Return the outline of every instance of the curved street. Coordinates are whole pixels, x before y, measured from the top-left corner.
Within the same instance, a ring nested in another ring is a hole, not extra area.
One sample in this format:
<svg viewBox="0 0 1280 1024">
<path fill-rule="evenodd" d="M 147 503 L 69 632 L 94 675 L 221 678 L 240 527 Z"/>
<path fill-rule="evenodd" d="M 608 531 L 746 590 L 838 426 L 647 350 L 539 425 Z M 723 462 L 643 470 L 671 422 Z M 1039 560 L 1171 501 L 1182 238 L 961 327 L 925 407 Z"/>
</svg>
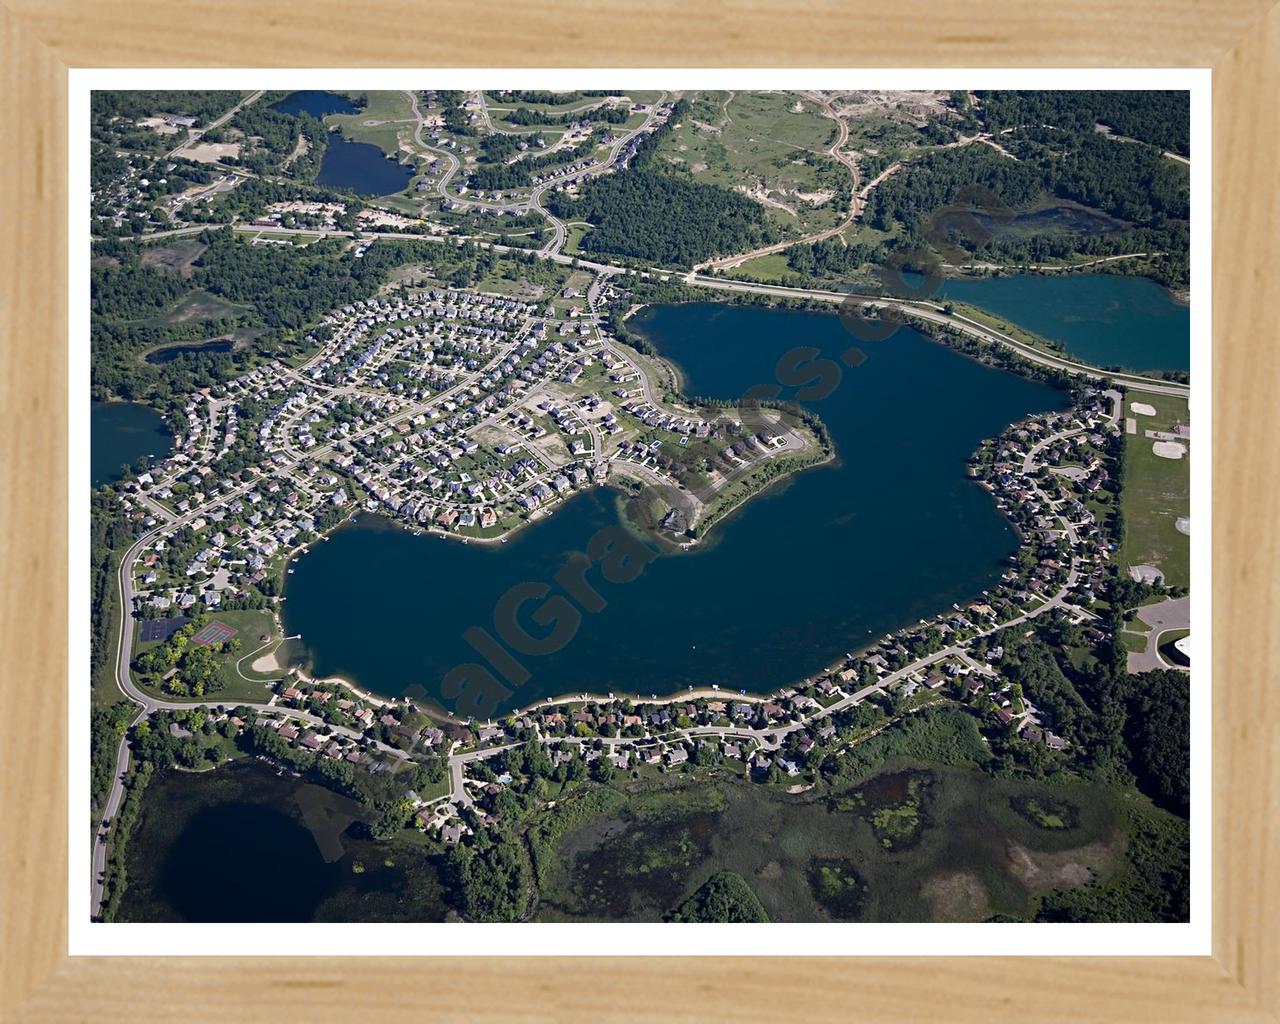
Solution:
<svg viewBox="0 0 1280 1024">
<path fill-rule="evenodd" d="M 1037 364 L 1143 393 L 1188 397 L 1189 385 L 1132 373 L 1110 372 L 1037 348 L 964 315 L 949 312 L 935 302 L 726 280 L 700 275 L 697 267 L 687 273 L 653 266 L 646 273 L 682 281 L 690 287 L 837 303 L 854 302 L 880 309 L 895 309 L 1010 349 Z M 419 107 L 417 92 L 408 92 L 415 120 L 414 141 L 424 151 L 448 161 L 435 189 L 441 198 L 471 207 L 512 213 L 537 212 L 554 228 L 552 238 L 536 252 L 539 257 L 592 270 L 597 274 L 588 291 L 588 306 L 595 313 L 602 287 L 612 275 L 637 275 L 637 269 L 563 255 L 568 227 L 540 204 L 547 190 L 570 180 L 611 172 L 631 139 L 650 129 L 667 92 L 655 103 L 642 124 L 614 140 L 606 160 L 590 168 L 552 178 L 534 187 L 527 198 L 507 204 L 492 204 L 448 194 L 447 185 L 463 169 L 460 160 L 447 148 L 436 148 L 422 138 L 426 120 Z M 136 558 L 155 539 L 198 518 L 204 511 L 252 490 L 257 481 L 251 481 L 178 517 L 140 495 L 140 501 L 157 516 L 158 524 L 136 540 L 122 558 L 117 572 L 120 604 L 114 675 L 119 690 L 139 708 L 132 725 L 156 711 L 234 704 L 286 716 L 318 727 L 326 723 L 308 711 L 263 703 L 228 702 L 224 700 L 171 701 L 149 694 L 132 681 L 130 667 L 134 642 L 132 569 Z M 929 655 L 800 720 L 766 729 L 696 727 L 681 731 L 679 736 L 740 735 L 775 744 L 788 733 L 882 691 L 929 664 L 965 649 L 967 641 Z M 113 782 L 96 825 L 93 855 L 92 912 L 100 912 L 110 828 L 122 805 L 130 755 L 127 733 L 118 748 Z M 493 756 L 505 747 L 448 755 L 452 798 L 468 802 L 463 767 L 468 762 Z M 1063 605 L 1079 574 L 1073 557 L 1065 585 L 1039 608 L 977 634 L 982 636 L 1028 620 Z M 847 139 L 847 127 L 836 117 L 842 129 L 830 153 L 848 167 L 855 180 L 855 199 L 850 216 L 855 217 L 866 191 L 858 192 L 858 168 L 838 151 Z M 1050 443 L 1079 432 L 1075 428 L 1039 442 L 1026 457 L 1021 470 L 1041 498 L 1048 501 L 1034 482 L 1035 456 Z M 473 382 L 473 374 L 424 403 L 412 405 L 384 422 L 409 418 Z M 355 232 L 291 228 L 292 235 L 354 237 Z M 412 232 L 377 232 L 376 237 L 446 241 Z M 202 226 L 153 233 L 147 239 L 196 233 L 207 229 Z M 1071 524 L 1055 511 L 1064 533 L 1074 546 L 1078 539 Z M 479 245 L 497 252 L 529 251 L 480 240 Z M 364 742 L 363 733 L 341 727 L 329 727 L 338 734 Z M 404 759 L 409 754 L 374 741 L 381 752 Z M 640 374 L 645 398 L 656 406 L 647 375 Z M 264 228 L 238 223 L 231 230 L 264 233 Z M 700 266 L 730 265 L 742 257 L 725 257 Z M 304 457 L 312 459 L 325 455 L 330 446 L 322 446 Z M 282 467 L 287 471 L 303 460 L 301 453 Z M 242 103 L 252 103 L 261 93 L 246 98 Z M 610 339 L 600 338 L 612 352 Z"/>
</svg>

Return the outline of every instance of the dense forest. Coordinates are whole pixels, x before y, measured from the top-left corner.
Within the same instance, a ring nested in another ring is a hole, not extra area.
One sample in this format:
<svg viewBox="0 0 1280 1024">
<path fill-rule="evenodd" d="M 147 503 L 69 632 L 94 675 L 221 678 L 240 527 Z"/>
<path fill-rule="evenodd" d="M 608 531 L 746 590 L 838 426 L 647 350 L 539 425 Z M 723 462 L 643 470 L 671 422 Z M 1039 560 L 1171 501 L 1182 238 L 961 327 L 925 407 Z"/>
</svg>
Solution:
<svg viewBox="0 0 1280 1024">
<path fill-rule="evenodd" d="M 667 265 L 690 265 L 717 254 L 749 249 L 773 241 L 773 234 L 760 205 L 732 190 L 646 169 L 635 169 L 599 178 L 584 186 L 577 202 L 557 195 L 548 205 L 561 218 L 590 221 L 594 228 L 583 239 L 579 247 L 590 252 L 617 253 Z"/>
<path fill-rule="evenodd" d="M 473 136 L 477 134 L 476 130 L 470 122 L 470 116 L 462 105 L 466 98 L 466 94 L 460 91 L 442 91 L 435 93 L 435 100 L 440 105 L 445 123 L 445 127 L 449 133 L 459 136 Z"/>
<path fill-rule="evenodd" d="M 977 258 L 1014 262 L 1082 254 L 1101 256 L 1137 251 L 1166 253 L 1154 266 L 1165 284 L 1185 285 L 1189 271 L 1189 197 L 1186 168 L 1145 146 L 1118 144 L 1092 132 L 1068 137 L 1056 129 L 1034 128 L 1012 134 L 1001 143 L 1019 158 L 1012 160 L 988 146 L 976 145 L 935 151 L 912 162 L 870 194 L 865 217 L 872 227 L 886 231 L 899 229 L 900 237 L 892 246 L 902 252 L 945 240 Z M 1089 234 L 1074 234 L 1052 229 L 1028 236 L 1011 230 L 1015 213 L 1041 204 L 1048 195 L 1102 211 L 1119 222 L 1112 230 Z M 959 214 L 966 209 L 983 215 L 977 226 Z"/>
<path fill-rule="evenodd" d="M 489 94 L 493 98 L 489 101 L 501 104 L 512 104 L 524 103 L 549 106 L 565 106 L 582 100 L 624 95 L 620 90 L 579 90 L 559 92 L 543 90 L 508 90 Z"/>
<path fill-rule="evenodd" d="M 1054 891 L 1042 898 L 1036 920 L 1054 922 L 1109 922 L 1188 921 L 1190 913 L 1190 877 L 1189 824 L 1184 820 L 1147 812 L 1134 808 L 1126 812 L 1126 868 L 1106 883 L 1096 880 L 1081 888 Z"/>
<path fill-rule="evenodd" d="M 1097 659 L 1085 668 L 1075 668 L 1061 652 L 1063 647 L 1078 647 L 1085 643 L 1079 627 L 1057 622 L 1045 636 L 1004 638 L 1001 672 L 1019 684 L 1028 699 L 1041 711 L 1048 726 L 1065 737 L 1077 752 L 1078 767 L 1102 781 L 1135 785 L 1158 805 L 1185 818 L 1189 809 L 1190 769 L 1189 683 L 1186 673 L 1165 670 L 1131 675 L 1126 670 L 1127 652 L 1114 638 L 1097 649 Z M 1021 752 L 1014 743 L 993 743 L 993 750 L 1006 768 L 1019 769 Z"/>
<path fill-rule="evenodd" d="M 737 873 L 721 871 L 713 875 L 668 916 L 669 921 L 691 923 L 752 923 L 769 921 L 768 915 L 748 883 Z"/>
<path fill-rule="evenodd" d="M 594 227 L 579 244 L 584 251 L 618 254 L 667 265 L 690 265 L 717 254 L 744 250 L 773 241 L 775 235 L 760 205 L 732 190 L 675 174 L 653 159 L 656 148 L 673 123 L 689 111 L 686 99 L 676 103 L 666 123 L 638 143 L 628 170 L 593 179 L 582 187 L 578 200 L 555 194 L 548 204 L 553 213 L 563 218 L 589 221 Z"/>
<path fill-rule="evenodd" d="M 1113 91 L 1089 90 L 1025 90 L 1021 91 L 982 91 L 977 93 L 986 125 L 993 133 L 1008 128 L 1050 125 L 1057 129 L 1073 133 L 1093 133 L 1097 124 L 1105 125 L 1121 135 L 1167 149 L 1184 156 L 1190 155 L 1190 100 L 1188 91 L 1133 90 Z"/>
<path fill-rule="evenodd" d="M 91 494 L 90 546 L 91 612 L 90 677 L 96 682 L 107 667 L 111 644 L 111 632 L 119 612 L 115 575 L 118 553 L 123 552 L 134 539 L 134 532 L 114 495 L 99 488 Z"/>
<path fill-rule="evenodd" d="M 223 157 L 223 163 L 243 166 L 257 174 L 284 174 L 302 181 L 313 181 L 319 170 L 327 138 L 327 131 L 321 121 L 307 113 L 287 114 L 275 109 L 276 94 L 267 94 L 255 103 L 241 109 L 228 125 L 205 134 L 204 139 L 211 142 L 226 141 L 240 137 L 256 140 L 251 148 L 242 148 L 239 157 Z M 306 140 L 306 152 L 294 153 L 300 137 Z"/>
<path fill-rule="evenodd" d="M 1160 224 L 1169 219 L 1186 219 L 1189 209 L 1185 170 L 1151 150 L 1135 146 L 1121 147 L 1098 136 L 1085 136 L 1063 150 L 1060 139 L 1049 130 L 1031 130 L 1015 145 L 1026 158 L 1015 161 L 986 146 L 975 145 L 934 152 L 918 159 L 880 185 L 869 197 L 867 216 L 872 226 L 885 231 L 900 223 L 911 233 L 922 231 L 929 216 L 954 204 L 977 208 L 998 220 L 1034 204 L 1045 192 L 1101 210 L 1114 218 L 1141 224 Z M 980 204 L 977 189 L 987 190 L 989 196 Z"/>
<path fill-rule="evenodd" d="M 624 105 L 610 107 L 602 106 L 583 111 L 554 114 L 538 111 L 525 107 L 519 107 L 514 111 L 501 114 L 501 120 L 511 124 L 523 126 L 542 125 L 565 125 L 577 122 L 596 122 L 610 124 L 623 124 L 630 118 L 630 110 Z"/>
<path fill-rule="evenodd" d="M 136 123 L 141 119 L 161 115 L 196 117 L 196 126 L 200 127 L 232 108 L 242 96 L 240 92 L 197 90 L 93 90 L 90 95 L 91 138 L 101 141 L 109 139 L 112 148 L 161 152 L 174 148 L 185 138 L 185 129 L 166 134 Z"/>
</svg>

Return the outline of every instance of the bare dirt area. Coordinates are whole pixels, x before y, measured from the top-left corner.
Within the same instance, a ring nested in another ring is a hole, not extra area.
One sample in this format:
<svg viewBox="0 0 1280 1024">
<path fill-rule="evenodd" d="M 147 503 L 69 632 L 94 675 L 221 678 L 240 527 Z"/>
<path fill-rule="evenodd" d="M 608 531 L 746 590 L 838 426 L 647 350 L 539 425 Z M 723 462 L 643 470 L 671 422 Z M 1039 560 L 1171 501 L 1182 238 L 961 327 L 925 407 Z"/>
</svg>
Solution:
<svg viewBox="0 0 1280 1024">
<path fill-rule="evenodd" d="M 921 894 L 932 909 L 932 918 L 937 921 L 958 922 L 983 921 L 991 916 L 991 907 L 989 895 L 985 886 L 976 874 L 968 872 L 937 873 L 921 887 Z"/>
<path fill-rule="evenodd" d="M 208 246 L 200 242 L 192 240 L 185 240 L 171 245 L 147 248 L 141 257 L 141 265 L 174 272 L 185 278 L 192 276 L 194 264 Z"/>
<path fill-rule="evenodd" d="M 141 119 L 138 123 L 139 126 L 150 128 L 158 134 L 165 135 L 177 135 L 180 129 L 174 125 L 168 124 L 165 117 L 155 116 Z"/>
<path fill-rule="evenodd" d="M 294 148 L 289 155 L 281 165 L 281 170 L 286 170 L 296 160 L 307 153 L 310 147 L 308 140 L 304 134 L 299 133 L 297 141 Z"/>
<path fill-rule="evenodd" d="M 1099 842 L 1071 849 L 1053 852 L 1033 851 L 1016 844 L 1008 844 L 1007 853 L 1011 874 L 1028 889 L 1035 890 L 1078 887 L 1086 884 L 1112 859 L 1114 852 L 1110 845 Z"/>
<path fill-rule="evenodd" d="M 202 163 L 216 163 L 226 157 L 238 158 L 240 154 L 241 144 L 237 142 L 216 143 L 208 142 L 201 142 L 178 151 L 175 155 L 183 158 Z"/>
<path fill-rule="evenodd" d="M 381 291 L 388 292 L 401 285 L 412 287 L 439 287 L 440 283 L 434 279 L 432 267 L 428 264 L 418 263 L 401 265 L 391 272 L 387 282 L 383 287 Z"/>
<path fill-rule="evenodd" d="M 927 117 L 943 115 L 948 109 L 949 92 L 941 91 L 906 92 L 871 90 L 835 94 L 831 99 L 832 106 L 839 117 L 869 117 L 876 116 L 901 118 L 922 125 Z"/>
<path fill-rule="evenodd" d="M 781 210 L 794 217 L 798 215 L 795 210 L 781 201 L 773 197 L 758 183 L 750 187 L 743 185 L 735 185 L 735 190 L 762 205 Z"/>
</svg>

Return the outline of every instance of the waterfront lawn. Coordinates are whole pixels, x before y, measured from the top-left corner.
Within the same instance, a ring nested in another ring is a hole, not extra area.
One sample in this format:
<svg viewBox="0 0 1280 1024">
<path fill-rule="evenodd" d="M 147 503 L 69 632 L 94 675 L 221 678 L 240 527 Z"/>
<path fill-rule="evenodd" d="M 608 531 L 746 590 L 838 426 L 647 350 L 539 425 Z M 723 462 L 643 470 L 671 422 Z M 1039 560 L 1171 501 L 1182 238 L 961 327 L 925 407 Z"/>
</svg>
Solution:
<svg viewBox="0 0 1280 1024">
<path fill-rule="evenodd" d="M 240 641 L 239 650 L 232 655 L 228 655 L 222 663 L 222 677 L 227 686 L 246 681 L 240 673 L 252 680 L 276 679 L 280 677 L 280 672 L 260 673 L 252 671 L 251 664 L 261 655 L 253 654 L 265 645 L 260 636 L 266 635 L 268 639 L 265 643 L 272 644 L 280 640 L 280 631 L 270 610 L 245 610 L 216 613 L 210 616 L 211 620 L 221 622 L 237 631 L 236 639 Z M 237 673 L 237 664 L 243 661 Z"/>
<path fill-rule="evenodd" d="M 253 672 L 249 666 L 257 656 L 247 657 L 264 645 L 258 638 L 264 633 L 274 642 L 281 636 L 271 613 L 266 610 L 240 610 L 208 614 L 209 622 L 220 622 L 237 631 L 227 644 L 237 649 L 215 652 L 215 678 L 222 686 L 190 701 L 195 703 L 215 701 L 229 705 L 241 701 L 260 703 L 267 701 L 271 694 L 265 682 L 283 676 L 282 672 L 263 674 Z M 182 702 L 188 698 L 164 692 L 160 687 L 143 685 L 135 675 L 135 681 L 144 692 L 167 701 Z M 158 643 L 135 645 L 137 654 L 155 647 Z M 243 659 L 240 671 L 236 666 Z"/>
<path fill-rule="evenodd" d="M 1190 512 L 1190 452 L 1181 460 L 1160 458 L 1152 450 L 1152 440 L 1144 436 L 1147 429 L 1168 430 L 1175 422 L 1190 425 L 1187 400 L 1171 396 L 1131 393 L 1125 399 L 1125 416 L 1132 415 L 1129 405 L 1132 401 L 1146 402 L 1157 410 L 1155 416 L 1137 416 L 1138 433 L 1126 436 L 1121 498 L 1125 527 L 1119 562 L 1125 566 L 1156 564 L 1164 573 L 1166 583 L 1171 586 L 1190 587 L 1190 538 L 1176 529 L 1175 521 Z"/>
<path fill-rule="evenodd" d="M 1078 359 L 1070 354 L 1062 344 L 1043 337 L 984 309 L 967 303 L 944 298 L 933 299 L 950 305 L 954 313 L 1000 332 L 1027 346 L 1044 353 L 1060 357 Z"/>
<path fill-rule="evenodd" d="M 415 125 L 409 97 L 398 91 L 368 91 L 366 107 L 355 114 L 330 114 L 324 119 L 326 126 L 339 128 L 343 136 L 350 141 L 370 143 L 378 147 L 391 157 L 399 158 L 401 142 L 411 140 Z"/>
</svg>

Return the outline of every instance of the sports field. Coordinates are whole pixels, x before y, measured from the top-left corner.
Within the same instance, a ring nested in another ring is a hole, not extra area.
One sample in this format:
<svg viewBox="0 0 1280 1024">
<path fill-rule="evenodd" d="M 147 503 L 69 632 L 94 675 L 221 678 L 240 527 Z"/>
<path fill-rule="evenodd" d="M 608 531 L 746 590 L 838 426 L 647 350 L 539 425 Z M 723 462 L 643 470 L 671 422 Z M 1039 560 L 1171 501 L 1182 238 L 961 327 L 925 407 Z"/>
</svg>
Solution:
<svg viewBox="0 0 1280 1024">
<path fill-rule="evenodd" d="M 238 631 L 221 622 L 213 621 L 204 627 L 192 637 L 192 643 L 199 645 L 214 645 L 221 644 L 235 635 Z"/>
<path fill-rule="evenodd" d="M 1127 436 L 1123 471 L 1122 504 L 1125 526 L 1120 562 L 1124 566 L 1155 565 L 1163 572 L 1167 585 L 1186 587 L 1190 585 L 1190 537 L 1176 527 L 1178 520 L 1190 514 L 1190 440 L 1183 442 L 1189 450 L 1181 459 L 1162 458 L 1153 451 L 1155 441 L 1145 435 L 1146 430 L 1169 431 L 1176 424 L 1190 427 L 1188 403 L 1185 399 L 1159 395 L 1142 395 L 1139 400 L 1156 409 L 1154 415 L 1134 415 L 1130 408 L 1132 394 L 1126 401 L 1125 415 L 1136 419 L 1137 433 Z"/>
</svg>

